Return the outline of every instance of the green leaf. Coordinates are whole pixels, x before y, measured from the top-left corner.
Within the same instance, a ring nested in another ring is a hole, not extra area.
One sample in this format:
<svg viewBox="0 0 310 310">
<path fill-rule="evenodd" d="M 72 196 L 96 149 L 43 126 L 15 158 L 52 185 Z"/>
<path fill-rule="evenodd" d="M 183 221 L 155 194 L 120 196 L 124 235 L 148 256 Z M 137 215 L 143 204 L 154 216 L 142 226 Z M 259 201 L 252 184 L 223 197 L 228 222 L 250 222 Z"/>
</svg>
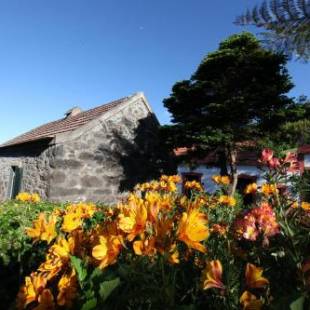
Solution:
<svg viewBox="0 0 310 310">
<path fill-rule="evenodd" d="M 101 269 L 97 268 L 95 268 L 91 274 L 90 276 L 90 280 L 93 280 L 102 276 L 103 275 L 103 271 Z"/>
<path fill-rule="evenodd" d="M 299 298 L 294 301 L 290 304 L 290 309 L 293 310 L 303 310 L 304 308 L 304 306 L 305 296 L 300 296 Z"/>
<path fill-rule="evenodd" d="M 97 305 L 97 300 L 96 298 L 92 298 L 92 299 L 86 301 L 83 305 L 81 309 L 82 310 L 89 310 L 96 309 Z"/>
<path fill-rule="evenodd" d="M 111 294 L 120 284 L 120 280 L 119 278 L 115 278 L 115 279 L 108 281 L 106 281 L 100 284 L 99 294 L 103 302 L 108 298 Z"/>
<path fill-rule="evenodd" d="M 87 269 L 84 264 L 82 260 L 77 257 L 73 256 L 71 256 L 71 263 L 77 273 L 80 284 L 86 279 L 87 275 Z"/>
</svg>

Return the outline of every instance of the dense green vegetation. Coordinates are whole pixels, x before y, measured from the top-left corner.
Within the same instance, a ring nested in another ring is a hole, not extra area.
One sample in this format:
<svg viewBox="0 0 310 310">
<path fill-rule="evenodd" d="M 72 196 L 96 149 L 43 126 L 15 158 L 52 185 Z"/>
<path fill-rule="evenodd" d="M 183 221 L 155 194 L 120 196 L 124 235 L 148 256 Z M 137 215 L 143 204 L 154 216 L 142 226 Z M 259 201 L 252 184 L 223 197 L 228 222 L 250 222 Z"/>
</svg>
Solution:
<svg viewBox="0 0 310 310">
<path fill-rule="evenodd" d="M 0 285 L 1 309 L 9 309 L 10 303 L 14 302 L 19 287 L 23 281 L 24 277 L 37 267 L 40 262 L 44 259 L 46 246 L 45 244 L 33 244 L 31 238 L 28 237 L 25 231 L 25 227 L 31 227 L 33 220 L 37 217 L 40 212 L 50 213 L 56 206 L 60 207 L 62 206 L 44 202 L 32 203 L 13 201 L 8 201 L 0 205 L 0 279 L 1 277 Z"/>
</svg>

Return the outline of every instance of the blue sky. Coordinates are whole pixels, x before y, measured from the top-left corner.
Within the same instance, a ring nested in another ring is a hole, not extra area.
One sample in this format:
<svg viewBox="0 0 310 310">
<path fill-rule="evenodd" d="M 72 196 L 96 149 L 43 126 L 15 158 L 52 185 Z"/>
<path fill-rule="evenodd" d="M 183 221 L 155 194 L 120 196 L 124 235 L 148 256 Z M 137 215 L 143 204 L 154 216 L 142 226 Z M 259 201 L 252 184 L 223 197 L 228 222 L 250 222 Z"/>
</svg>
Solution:
<svg viewBox="0 0 310 310">
<path fill-rule="evenodd" d="M 39 125 L 62 117 L 65 111 L 74 106 L 79 106 L 84 110 L 141 90 L 145 93 L 161 123 L 169 122 L 169 115 L 163 107 L 162 100 L 169 95 L 172 86 L 176 81 L 189 78 L 205 55 L 209 52 L 217 48 L 219 42 L 231 34 L 245 30 L 232 24 L 234 18 L 248 7 L 252 7 L 258 1 L 250 0 L 156 0 L 53 0 L 49 1 L 35 0 L 0 0 L 0 125 L 0 143 Z M 293 61 L 288 67 L 296 86 L 292 92 L 292 96 L 303 94 L 310 96 L 309 88 L 310 66 Z"/>
</svg>

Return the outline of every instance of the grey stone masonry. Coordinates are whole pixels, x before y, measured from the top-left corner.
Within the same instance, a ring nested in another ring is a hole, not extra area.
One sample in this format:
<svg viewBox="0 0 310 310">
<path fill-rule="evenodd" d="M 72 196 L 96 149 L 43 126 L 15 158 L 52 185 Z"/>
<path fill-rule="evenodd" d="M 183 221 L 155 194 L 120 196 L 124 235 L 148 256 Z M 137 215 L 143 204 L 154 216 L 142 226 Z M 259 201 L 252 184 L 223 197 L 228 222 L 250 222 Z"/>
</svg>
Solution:
<svg viewBox="0 0 310 310">
<path fill-rule="evenodd" d="M 159 175 L 158 167 L 155 165 L 158 146 L 157 134 L 159 125 L 146 100 L 142 94 L 137 94 L 108 112 L 73 131 L 58 134 L 53 139 L 36 142 L 8 148 L 0 150 L 0 200 L 7 199 L 9 176 L 11 166 L 18 166 L 23 168 L 22 191 L 37 192 L 44 198 L 53 201 L 89 201 L 109 203 L 115 202 L 138 182 L 148 180 Z"/>
<path fill-rule="evenodd" d="M 0 200 L 2 201 L 8 199 L 8 192 L 10 177 L 10 171 L 12 166 L 23 167 L 23 171 L 21 187 L 21 191 L 36 192 L 44 199 L 48 199 L 49 181 L 49 174 L 51 162 L 54 161 L 55 155 L 55 147 L 46 145 L 46 143 L 42 142 L 40 143 L 33 143 L 27 146 L 18 146 L 8 149 L 0 151 Z"/>
</svg>

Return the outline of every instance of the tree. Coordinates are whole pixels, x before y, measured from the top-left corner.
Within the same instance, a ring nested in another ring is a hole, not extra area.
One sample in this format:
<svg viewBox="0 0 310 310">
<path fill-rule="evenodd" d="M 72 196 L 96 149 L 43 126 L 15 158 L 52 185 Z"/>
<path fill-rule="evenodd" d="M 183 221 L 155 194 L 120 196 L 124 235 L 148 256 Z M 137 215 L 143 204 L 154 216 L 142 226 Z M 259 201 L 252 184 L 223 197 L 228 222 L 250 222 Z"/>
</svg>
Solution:
<svg viewBox="0 0 310 310">
<path fill-rule="evenodd" d="M 268 46 L 279 51 L 285 52 L 289 55 L 296 54 L 298 58 L 305 60 L 309 60 L 310 56 L 310 0 L 270 0 L 269 2 L 265 1 L 260 6 L 256 6 L 251 10 L 247 10 L 247 12 L 236 19 L 236 24 L 243 25 L 254 25 L 261 28 L 264 28 L 269 31 L 262 33 Z"/>
<path fill-rule="evenodd" d="M 285 67 L 287 60 L 284 55 L 274 53 L 261 47 L 259 42 L 251 33 L 242 33 L 228 38 L 219 45 L 219 49 L 205 57 L 190 80 L 178 82 L 173 86 L 171 96 L 164 100 L 164 105 L 172 115 L 172 124 L 162 127 L 162 136 L 172 148 L 181 147 L 194 147 L 195 151 L 202 154 L 216 148 L 223 151 L 224 159 L 229 165 L 232 181 L 231 193 L 235 192 L 237 181 L 237 174 L 236 155 L 240 142 L 258 139 L 270 135 L 285 122 L 289 111 L 293 115 L 296 108 L 295 103 L 285 95 L 293 86 L 290 78 Z M 191 156 L 196 156 L 195 152 Z"/>
<path fill-rule="evenodd" d="M 301 96 L 295 101 L 295 105 L 293 110 L 287 111 L 287 119 L 279 128 L 279 130 L 275 131 L 269 136 L 259 141 L 261 146 L 269 147 L 279 152 L 290 149 L 293 149 L 305 144 L 310 144 L 310 102 L 307 97 Z"/>
</svg>

